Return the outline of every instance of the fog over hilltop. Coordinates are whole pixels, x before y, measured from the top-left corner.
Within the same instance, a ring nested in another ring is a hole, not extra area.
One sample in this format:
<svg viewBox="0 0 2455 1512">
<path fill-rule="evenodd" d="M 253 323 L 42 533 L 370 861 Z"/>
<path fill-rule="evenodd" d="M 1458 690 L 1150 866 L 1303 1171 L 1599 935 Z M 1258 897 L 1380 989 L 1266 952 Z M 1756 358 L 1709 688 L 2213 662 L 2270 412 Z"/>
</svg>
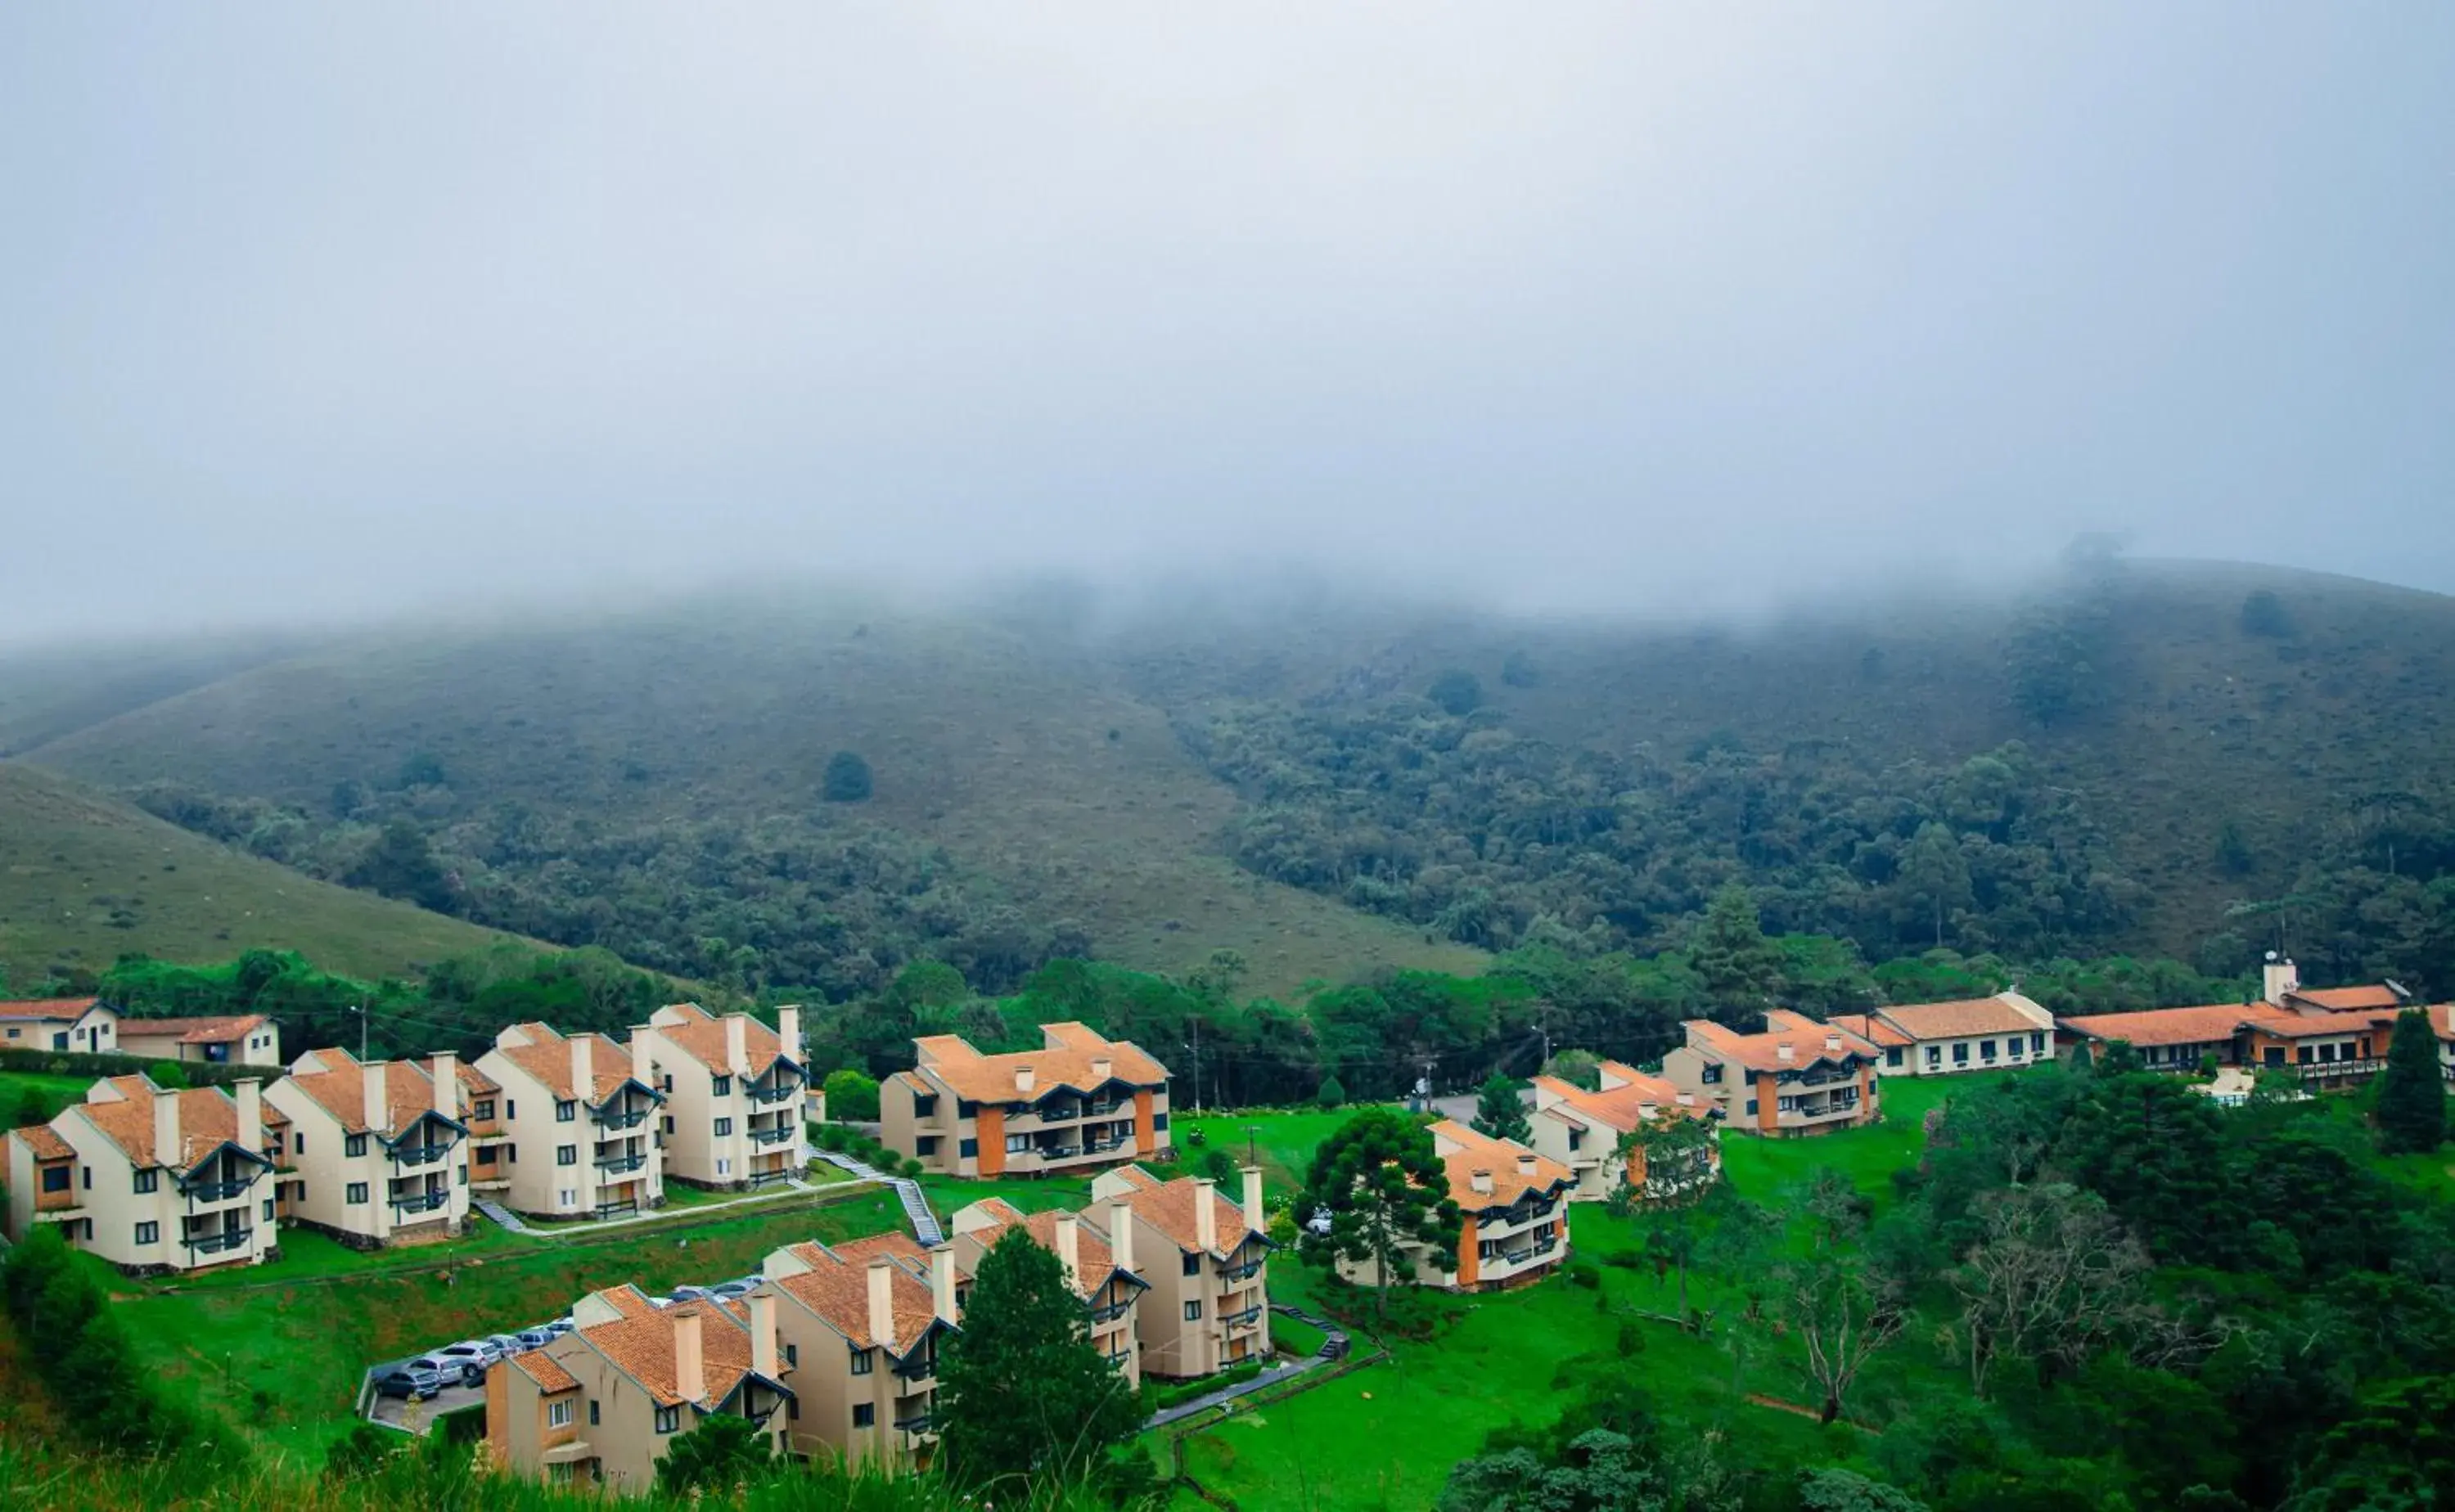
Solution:
<svg viewBox="0 0 2455 1512">
<path fill-rule="evenodd" d="M 2139 554 L 2256 558 L 2455 591 L 2448 242 L 2455 13 L 2440 9 L 2064 6 L 2023 12 L 1902 3 L 1839 11 L 1576 5 L 1507 19 L 1475 8 L 706 10 L 613 4 L 401 11 L 19 7 L 1 17 L 0 454 L 8 459 L 0 639 L 636 595 L 750 573 L 849 575 L 923 588 L 1042 572 L 1109 581 L 1259 567 L 1555 612 L 1712 613 L 1940 577 L 1981 585 L 2036 570 L 2082 532 L 2119 533 Z"/>
</svg>

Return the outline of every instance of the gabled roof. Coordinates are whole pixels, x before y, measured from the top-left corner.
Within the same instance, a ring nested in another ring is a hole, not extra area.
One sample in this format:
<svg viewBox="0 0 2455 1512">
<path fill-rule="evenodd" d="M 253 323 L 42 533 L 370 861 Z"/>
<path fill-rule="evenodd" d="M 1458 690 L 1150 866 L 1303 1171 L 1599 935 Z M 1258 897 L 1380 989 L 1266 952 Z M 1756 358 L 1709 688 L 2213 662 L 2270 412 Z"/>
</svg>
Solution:
<svg viewBox="0 0 2455 1512">
<path fill-rule="evenodd" d="M 1570 1170 L 1512 1140 L 1495 1139 L 1454 1120 L 1443 1120 L 1430 1128 L 1447 1172 L 1450 1197 L 1467 1213 L 1512 1205 L 1525 1197 L 1550 1195 L 1574 1180 Z M 1488 1173 L 1493 1190 L 1477 1193 L 1472 1182 L 1477 1171 Z M 1531 1175 L 1522 1170 L 1531 1158 Z"/>
<path fill-rule="evenodd" d="M 574 1099 L 570 1040 L 549 1025 L 535 1021 L 515 1026 L 530 1042 L 517 1045 L 497 1044 L 494 1050 L 560 1099 Z M 601 1105 L 632 1080 L 632 1052 L 604 1035 L 592 1033 L 583 1037 L 591 1041 L 590 1076 L 594 1085 L 585 1099 L 591 1106 Z"/>
<path fill-rule="evenodd" d="M 511 1363 L 533 1381 L 541 1392 L 549 1395 L 577 1390 L 580 1382 L 541 1348 L 511 1356 Z"/>
<path fill-rule="evenodd" d="M 668 1005 L 658 1017 L 676 1016 L 680 1022 L 660 1023 L 652 1021 L 652 1028 L 667 1042 L 717 1074 L 729 1074 L 726 1020 L 693 1003 Z M 784 1053 L 780 1036 L 751 1015 L 738 1014 L 744 1021 L 744 1057 L 747 1076 L 762 1078 Z"/>
<path fill-rule="evenodd" d="M 2213 1004 L 2096 1015 L 2058 1017 L 2057 1026 L 2073 1034 L 2100 1041 L 2121 1040 L 2141 1047 L 2226 1041 L 2247 1020 L 2277 1011 L 2262 1004 Z"/>
<path fill-rule="evenodd" d="M 1196 1179 L 1190 1177 L 1161 1182 L 1138 1166 L 1129 1165 L 1108 1175 L 1123 1180 L 1130 1189 L 1108 1200 L 1126 1202 L 1139 1219 L 1160 1231 L 1187 1254 L 1200 1252 Z M 1218 1248 L 1209 1253 L 1222 1260 L 1231 1255 L 1253 1231 L 1248 1229 L 1242 1206 L 1224 1198 L 1215 1186 L 1209 1188 Z"/>
<path fill-rule="evenodd" d="M 869 1328 L 867 1271 L 870 1260 L 883 1256 L 890 1260 L 890 1296 L 894 1339 L 889 1348 L 896 1354 L 907 1354 L 937 1321 L 931 1290 L 896 1253 L 872 1241 L 855 1240 L 835 1248 L 814 1241 L 789 1246 L 787 1253 L 806 1269 L 767 1281 L 843 1335 L 853 1347 L 867 1349 L 887 1342 L 874 1337 Z"/>
<path fill-rule="evenodd" d="M 985 1222 L 964 1231 L 985 1249 L 994 1247 L 1006 1234 L 1020 1227 L 1043 1249 L 1056 1255 L 1059 1214 L 1052 1211 L 1025 1215 L 998 1198 L 975 1204 Z M 1092 1227 L 1089 1219 L 1076 1219 L 1078 1282 L 1075 1289 L 1085 1299 L 1094 1298 L 1116 1273 L 1113 1255 L 1106 1239 Z"/>
<path fill-rule="evenodd" d="M 633 1286 L 596 1295 L 610 1301 L 623 1315 L 617 1320 L 578 1328 L 577 1333 L 616 1367 L 638 1382 L 659 1406 L 675 1406 L 688 1400 L 680 1393 L 674 1320 L 695 1314 L 700 1317 L 703 1394 L 695 1403 L 710 1406 L 726 1401 L 751 1371 L 751 1345 L 747 1312 L 715 1301 L 694 1300 L 659 1310 L 645 1302 Z"/>
<path fill-rule="evenodd" d="M 1840 1061 L 1854 1056 L 1872 1059 L 1879 1052 L 1870 1040 L 1838 1023 L 1820 1023 L 1795 1013 L 1775 1009 L 1767 1013 L 1767 1031 L 1745 1036 L 1710 1020 L 1688 1020 L 1684 1025 L 1692 1044 L 1761 1073 L 1806 1068 L 1820 1061 Z M 1787 1045 L 1793 1058 L 1785 1060 L 1780 1052 Z"/>
<path fill-rule="evenodd" d="M 291 1073 L 288 1081 L 335 1119 L 346 1134 L 393 1133 L 412 1127 L 418 1119 L 436 1111 L 432 1071 L 412 1061 L 395 1059 L 384 1063 L 387 1122 L 375 1130 L 367 1122 L 365 1101 L 365 1065 L 338 1049 L 314 1051 L 315 1061 L 332 1069 Z"/>
<path fill-rule="evenodd" d="M 33 1158 L 39 1161 L 74 1158 L 74 1149 L 50 1125 L 36 1124 L 11 1130 L 10 1135 L 27 1145 Z"/>
<path fill-rule="evenodd" d="M 2396 1013 L 2391 1011 L 2371 1013 L 2348 1011 L 2323 1011 L 2271 1013 L 2245 1020 L 2255 1030 L 2281 1038 L 2322 1038 L 2375 1031 L 2383 1034 L 2391 1032 Z"/>
<path fill-rule="evenodd" d="M 188 1171 L 237 1137 L 237 1110 L 234 1099 L 216 1088 L 186 1089 L 173 1094 L 161 1092 L 146 1078 L 140 1075 L 107 1079 L 108 1085 L 120 1094 L 116 1099 L 91 1100 L 74 1105 L 62 1116 L 82 1115 L 140 1170 L 161 1165 L 179 1171 Z M 176 1097 L 181 1149 L 165 1159 L 154 1149 L 154 1100 L 158 1097 Z"/>
<path fill-rule="evenodd" d="M 2284 994 L 2286 1004 L 2304 1003 L 2322 1010 L 2335 1012 L 2399 1008 L 2405 1002 L 2405 997 L 2393 986 L 2383 983 L 2333 988 L 2298 988 Z"/>
<path fill-rule="evenodd" d="M 1829 1020 L 1857 1035 L 1879 1048 L 1905 1048 L 1917 1042 L 1913 1037 L 1872 1014 L 1836 1014 Z"/>
<path fill-rule="evenodd" d="M 78 998 L 59 998 L 0 1002 L 0 1020 L 31 1020 L 74 1022 L 97 1006 L 98 999 L 90 997 Z"/>
<path fill-rule="evenodd" d="M 1539 1076 L 1532 1079 L 1539 1093 L 1558 1099 L 1543 1111 L 1554 1113 L 1564 1110 L 1592 1123 L 1625 1133 L 1633 1132 L 1652 1118 L 1670 1112 L 1704 1119 L 1711 1111 L 1694 1100 L 1682 1106 L 1678 1088 L 1669 1081 L 1613 1062 L 1609 1066 L 1622 1084 L 1593 1093 L 1559 1079 Z"/>
<path fill-rule="evenodd" d="M 993 1104 L 1035 1101 L 1054 1091 L 1092 1092 L 1113 1080 L 1147 1088 L 1164 1087 L 1169 1076 L 1166 1068 L 1130 1041 L 1109 1040 L 1082 1023 L 1069 1021 L 1041 1025 L 1045 1047 L 1033 1051 L 983 1056 L 959 1035 L 916 1038 L 921 1072 L 936 1077 L 964 1099 Z M 1034 1083 L 1028 1092 L 1017 1089 L 1017 1075 L 1027 1068 Z M 1100 1058 L 1110 1061 L 1108 1078 L 1095 1077 L 1092 1062 Z"/>
<path fill-rule="evenodd" d="M 248 1015 L 194 1018 L 123 1018 L 119 1030 L 120 1038 L 171 1038 L 182 1043 L 209 1044 L 233 1042 L 244 1038 L 268 1022 L 267 1015 Z"/>
</svg>

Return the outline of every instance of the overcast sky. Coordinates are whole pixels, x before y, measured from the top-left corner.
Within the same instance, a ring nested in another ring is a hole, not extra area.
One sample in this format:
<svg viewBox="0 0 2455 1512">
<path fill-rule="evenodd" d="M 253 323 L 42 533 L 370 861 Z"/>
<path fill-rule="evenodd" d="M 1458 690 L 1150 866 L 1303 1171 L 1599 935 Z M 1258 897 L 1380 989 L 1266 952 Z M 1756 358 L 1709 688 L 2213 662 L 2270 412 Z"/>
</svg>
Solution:
<svg viewBox="0 0 2455 1512">
<path fill-rule="evenodd" d="M 1964 574 L 2045 558 L 2081 530 L 2128 531 L 2138 553 L 2273 559 L 2455 591 L 2455 6 L 2440 4 L 1309 6 L 124 6 L 86 0 L 0 10 L 0 632 L 358 611 L 431 598 L 630 591 L 750 567 L 945 579 L 1002 566 L 1115 573 L 1281 560 L 1577 609 L 1753 604 L 1898 570 Z"/>
</svg>

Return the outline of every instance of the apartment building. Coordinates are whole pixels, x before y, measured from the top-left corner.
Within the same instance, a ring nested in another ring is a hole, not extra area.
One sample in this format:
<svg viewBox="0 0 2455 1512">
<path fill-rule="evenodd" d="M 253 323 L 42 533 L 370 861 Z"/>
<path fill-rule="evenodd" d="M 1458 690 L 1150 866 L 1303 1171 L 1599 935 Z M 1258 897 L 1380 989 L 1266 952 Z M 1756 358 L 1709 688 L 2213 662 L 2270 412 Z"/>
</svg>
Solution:
<svg viewBox="0 0 2455 1512">
<path fill-rule="evenodd" d="M 116 1053 L 118 1013 L 91 998 L 0 1002 L 0 1047 L 80 1054 Z"/>
<path fill-rule="evenodd" d="M 1797 1137 L 1871 1124 L 1880 1116 L 1876 1069 L 1882 1054 L 1867 1038 L 1837 1024 L 1821 1023 L 1787 1010 L 1768 1011 L 1764 1032 L 1746 1036 L 1706 1019 L 1685 1022 L 1686 1043 L 1664 1056 L 1663 1075 L 1675 1088 L 1714 1106 L 1729 1127 L 1769 1136 Z"/>
<path fill-rule="evenodd" d="M 1242 1207 L 1221 1198 L 1208 1179 L 1183 1178 L 1164 1182 L 1137 1164 L 1104 1171 L 1092 1183 L 1093 1203 L 1078 1215 L 1111 1254 L 1139 1263 L 1126 1266 L 1147 1286 L 1131 1310 L 1142 1376 L 1181 1380 L 1208 1375 L 1245 1360 L 1267 1358 L 1271 1348 L 1267 1269 L 1269 1245 L 1259 1168 L 1244 1169 Z"/>
<path fill-rule="evenodd" d="M 148 1059 L 219 1065 L 246 1065 L 279 1068 L 282 1064 L 277 1025 L 264 1014 L 164 1018 L 122 1018 L 116 1026 L 119 1052 Z"/>
<path fill-rule="evenodd" d="M 775 1298 L 756 1295 L 743 1305 L 694 1300 L 659 1310 L 637 1287 L 628 1285 L 585 1296 L 572 1308 L 573 1330 L 539 1349 L 514 1356 L 488 1373 L 486 1386 L 487 1444 L 498 1466 L 536 1478 L 638 1495 L 648 1490 L 674 1437 L 721 1414 L 758 1423 L 781 1448 L 794 1397 L 779 1356 Z"/>
<path fill-rule="evenodd" d="M 563 1036 L 544 1023 L 524 1023 L 504 1028 L 477 1062 L 481 1075 L 497 1089 L 495 1115 L 501 1200 L 516 1211 L 542 1216 L 599 1216 L 656 1207 L 663 1201 L 661 1155 L 652 1120 L 663 1096 L 656 1088 L 648 1040 L 636 1037 L 628 1050 L 601 1035 Z"/>
<path fill-rule="evenodd" d="M 2054 1018 L 2047 1009 L 2013 990 L 1987 998 L 1887 1007 L 1862 1014 L 1836 1015 L 1831 1020 L 1879 1049 L 1878 1076 L 1934 1076 L 2031 1065 L 2053 1058 Z"/>
<path fill-rule="evenodd" d="M 461 1083 L 456 1056 L 437 1053 L 427 1067 L 402 1060 L 360 1062 L 342 1050 L 307 1052 L 264 1095 L 289 1120 L 289 1159 L 295 1175 L 283 1182 L 292 1220 L 316 1228 L 351 1247 L 368 1249 L 457 1236 L 465 1227 L 471 1196 L 469 1126 L 462 1117 Z"/>
<path fill-rule="evenodd" d="M 1088 1341 L 1133 1385 L 1139 1385 L 1141 1373 L 1137 1335 L 1139 1300 L 1150 1285 L 1132 1270 L 1134 1229 L 1128 1205 L 1110 1204 L 1105 1233 L 1074 1213 L 1047 1212 L 1025 1215 L 1000 1198 L 973 1202 L 951 1215 L 951 1240 L 956 1256 L 959 1303 L 963 1300 L 985 1253 L 1017 1229 L 1058 1259 L 1071 1289 L 1083 1300 Z M 1106 1235 L 1117 1235 L 1119 1248 L 1111 1249 Z"/>
<path fill-rule="evenodd" d="M 1571 1173 L 1570 1201 L 1604 1200 L 1624 1184 L 1639 1184 L 1645 1179 L 1644 1154 L 1620 1155 L 1621 1140 L 1664 1118 L 1686 1117 L 1710 1121 L 1711 1105 L 1693 1093 L 1681 1091 L 1665 1078 L 1650 1075 L 1617 1061 L 1604 1061 L 1599 1068 L 1598 1088 L 1592 1093 L 1556 1078 L 1538 1076 L 1532 1081 L 1534 1104 L 1529 1143 L 1535 1153 Z M 1719 1167 L 1718 1129 L 1713 1130 L 1712 1161 Z"/>
<path fill-rule="evenodd" d="M 707 1188 L 735 1189 L 788 1179 L 806 1164 L 806 1078 L 801 1059 L 798 1007 L 780 1009 L 778 1030 L 771 1030 L 744 1012 L 716 1017 L 694 1003 L 659 1008 L 648 1024 L 632 1030 L 633 1053 L 644 1054 L 664 1100 L 661 1112 L 663 1178 Z"/>
<path fill-rule="evenodd" d="M 8 1138 L 9 1235 L 20 1240 L 41 1223 L 54 1224 L 71 1242 L 134 1275 L 254 1263 L 278 1255 L 274 1170 L 261 1083 L 247 1079 L 233 1087 L 163 1091 L 141 1074 L 96 1080 L 82 1102 L 65 1110 L 48 1124 L 13 1130 Z"/>
<path fill-rule="evenodd" d="M 1414 1284 L 1456 1291 L 1494 1291 L 1536 1283 L 1551 1274 L 1570 1254 L 1569 1199 L 1576 1181 L 1569 1169 L 1512 1140 L 1491 1139 L 1456 1120 L 1444 1120 L 1430 1127 L 1446 1173 L 1449 1198 L 1462 1210 L 1461 1235 L 1453 1250 L 1414 1243 L 1405 1246 Z M 1358 1285 L 1374 1285 L 1380 1280 L 1377 1261 L 1341 1261 L 1339 1274 Z"/>
<path fill-rule="evenodd" d="M 883 1140 L 887 1147 L 933 1171 L 967 1177 L 1046 1174 L 1162 1157 L 1169 1151 L 1167 1069 L 1130 1042 L 1110 1040 L 1079 1022 L 1041 1025 L 1045 1047 L 1035 1051 L 983 1056 L 958 1035 L 916 1038 L 917 1066 L 890 1078 L 881 1086 Z"/>
<path fill-rule="evenodd" d="M 749 1300 L 771 1307 L 792 1394 L 785 1443 L 797 1455 L 899 1468 L 925 1465 L 933 1449 L 937 1358 L 941 1341 L 959 1326 L 955 1249 L 946 1244 L 926 1251 L 899 1232 L 831 1245 L 813 1241 L 776 1250 L 762 1264 L 763 1282 Z"/>
</svg>

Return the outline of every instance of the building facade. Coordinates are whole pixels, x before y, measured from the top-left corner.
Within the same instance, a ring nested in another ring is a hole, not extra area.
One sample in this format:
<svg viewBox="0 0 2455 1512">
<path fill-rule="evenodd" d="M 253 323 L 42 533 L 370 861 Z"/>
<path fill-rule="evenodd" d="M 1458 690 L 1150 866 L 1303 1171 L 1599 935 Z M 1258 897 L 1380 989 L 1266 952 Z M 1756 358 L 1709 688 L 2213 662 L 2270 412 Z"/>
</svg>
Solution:
<svg viewBox="0 0 2455 1512">
<path fill-rule="evenodd" d="M 661 1153 L 654 1119 L 663 1097 L 653 1081 L 648 1041 L 636 1038 L 628 1050 L 600 1035 L 563 1036 L 542 1022 L 512 1025 L 497 1034 L 496 1046 L 478 1058 L 478 1071 L 497 1089 L 496 1116 L 502 1201 L 517 1212 L 552 1217 L 601 1217 L 657 1207 L 663 1202 Z"/>
<path fill-rule="evenodd" d="M 1104 1233 L 1074 1213 L 1047 1212 L 1025 1215 L 999 1198 L 971 1203 L 953 1214 L 950 1223 L 961 1300 L 988 1250 L 1018 1229 L 1057 1258 L 1072 1290 L 1084 1302 L 1087 1338 L 1095 1349 L 1134 1386 L 1142 1380 L 1137 1341 L 1139 1299 L 1151 1288 L 1132 1269 L 1133 1224 L 1116 1221 L 1120 1210 L 1112 1203 L 1106 1232 L 1119 1235 L 1124 1256 L 1112 1250 Z"/>
<path fill-rule="evenodd" d="M 770 1253 L 752 1301 L 765 1300 L 774 1310 L 784 1363 L 795 1396 L 785 1441 L 791 1453 L 850 1465 L 874 1464 L 893 1470 L 925 1465 L 934 1448 L 937 1361 L 941 1341 L 959 1327 L 955 1252 L 947 1244 L 926 1251 L 902 1234 L 885 1234 L 832 1246 L 811 1241 Z"/>
<path fill-rule="evenodd" d="M 1641 1151 L 1623 1158 L 1619 1146 L 1628 1136 L 1667 1117 L 1704 1119 L 1713 1133 L 1711 1159 L 1719 1166 L 1718 1127 L 1713 1123 L 1711 1104 L 1667 1080 L 1613 1060 L 1599 1066 L 1597 1091 L 1590 1092 L 1553 1077 L 1533 1078 L 1534 1110 L 1531 1118 L 1529 1145 L 1535 1153 L 1571 1173 L 1570 1200 L 1603 1200 L 1624 1185 L 1642 1183 L 1646 1176 Z"/>
<path fill-rule="evenodd" d="M 209 1018 L 122 1018 L 116 1026 L 120 1052 L 149 1059 L 219 1065 L 244 1065 L 279 1068 L 282 1064 L 277 1025 L 264 1014 Z"/>
<path fill-rule="evenodd" d="M 0 1002 L 0 1047 L 78 1054 L 108 1054 L 117 1052 L 118 1012 L 91 998 Z"/>
<path fill-rule="evenodd" d="M 359 1062 L 341 1050 L 307 1052 L 265 1096 L 289 1120 L 290 1159 L 294 1174 L 284 1179 L 290 1218 L 362 1250 L 457 1236 L 465 1229 L 471 1197 L 469 1127 L 461 1116 L 461 1084 L 456 1056 L 438 1053 L 426 1067 L 408 1061 Z"/>
<path fill-rule="evenodd" d="M 1875 1044 L 1837 1024 L 1820 1023 L 1783 1009 L 1766 1013 L 1767 1030 L 1747 1036 L 1705 1019 L 1685 1022 L 1686 1043 L 1664 1056 L 1663 1075 L 1676 1089 L 1714 1107 L 1728 1128 L 1773 1137 L 1798 1137 L 1872 1124 L 1880 1115 L 1876 1069 L 1882 1057 Z"/>
<path fill-rule="evenodd" d="M 915 1040 L 918 1065 L 887 1079 L 881 1088 L 883 1143 L 934 1172 L 968 1177 L 1044 1174 L 1082 1170 L 1164 1156 L 1171 1149 L 1167 1069 L 1129 1041 L 1112 1041 L 1078 1022 L 1042 1025 L 1043 1050 L 984 1056 L 958 1036 L 929 1037 Z"/>
<path fill-rule="evenodd" d="M 12 1131 L 9 1137 L 9 1235 L 21 1240 L 39 1224 L 54 1225 L 69 1241 L 134 1275 L 254 1263 L 278 1255 L 274 1169 L 260 1082 L 167 1093 L 137 1074 L 100 1080 L 49 1124 Z"/>
<path fill-rule="evenodd" d="M 801 1058 L 798 1007 L 780 1009 L 778 1030 L 771 1030 L 744 1012 L 714 1017 L 694 1003 L 665 1006 L 631 1034 L 634 1053 L 644 1049 L 656 1088 L 661 1093 L 662 1176 L 701 1187 L 731 1190 L 789 1179 L 808 1162 L 804 1119 L 809 1095 Z"/>
<path fill-rule="evenodd" d="M 1267 1265 L 1269 1247 L 1259 1169 L 1246 1168 L 1241 1207 L 1221 1197 L 1207 1179 L 1183 1178 L 1164 1182 L 1137 1164 L 1104 1171 L 1092 1183 L 1093 1203 L 1078 1215 L 1092 1235 L 1147 1285 L 1130 1309 L 1142 1376 L 1172 1379 L 1203 1377 L 1247 1360 L 1267 1358 L 1271 1350 Z"/>
<path fill-rule="evenodd" d="M 1875 1045 L 1880 1053 L 1878 1076 L 1934 1076 L 2026 1066 L 2054 1058 L 2055 1019 L 2047 1009 L 2013 990 L 1990 998 L 1887 1007 L 1861 1014 L 1834 1016 L 1833 1022 Z"/>
<path fill-rule="evenodd" d="M 1405 1246 L 1413 1284 L 1457 1291 L 1496 1291 L 1540 1282 L 1568 1259 L 1571 1249 L 1569 1200 L 1576 1182 L 1570 1169 L 1513 1140 L 1491 1139 L 1456 1120 L 1443 1120 L 1430 1128 L 1447 1177 L 1448 1196 L 1461 1211 L 1460 1238 L 1451 1249 L 1417 1244 Z M 1340 1275 L 1361 1286 L 1380 1283 L 1377 1261 L 1339 1261 Z"/>
</svg>

